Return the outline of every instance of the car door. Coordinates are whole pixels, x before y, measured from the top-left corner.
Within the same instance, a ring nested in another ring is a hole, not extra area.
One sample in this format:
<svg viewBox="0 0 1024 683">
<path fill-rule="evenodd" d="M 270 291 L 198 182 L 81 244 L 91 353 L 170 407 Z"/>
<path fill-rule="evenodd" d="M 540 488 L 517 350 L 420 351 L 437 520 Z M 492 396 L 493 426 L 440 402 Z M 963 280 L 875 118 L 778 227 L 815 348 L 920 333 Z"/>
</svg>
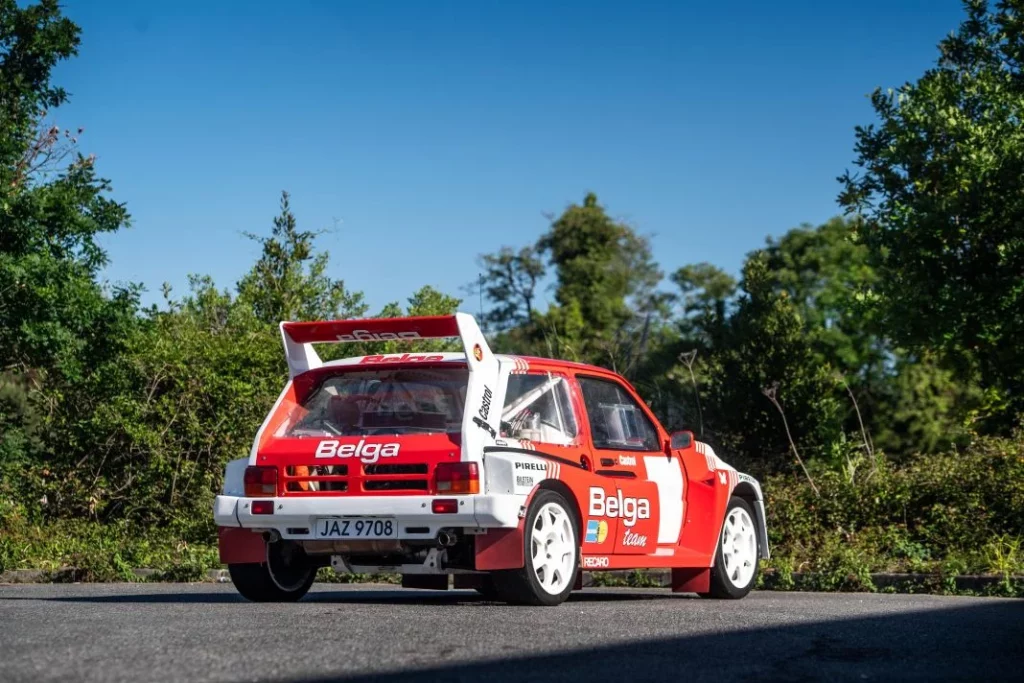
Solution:
<svg viewBox="0 0 1024 683">
<path fill-rule="evenodd" d="M 662 438 L 654 422 L 631 391 L 623 384 L 615 379 L 577 374 L 576 378 L 583 398 L 596 471 L 607 483 L 588 491 L 587 509 L 590 517 L 602 517 L 615 522 L 614 553 L 619 554 L 654 554 L 660 544 L 675 545 L 678 541 L 682 518 L 682 476 L 678 459 L 666 454 Z"/>
</svg>

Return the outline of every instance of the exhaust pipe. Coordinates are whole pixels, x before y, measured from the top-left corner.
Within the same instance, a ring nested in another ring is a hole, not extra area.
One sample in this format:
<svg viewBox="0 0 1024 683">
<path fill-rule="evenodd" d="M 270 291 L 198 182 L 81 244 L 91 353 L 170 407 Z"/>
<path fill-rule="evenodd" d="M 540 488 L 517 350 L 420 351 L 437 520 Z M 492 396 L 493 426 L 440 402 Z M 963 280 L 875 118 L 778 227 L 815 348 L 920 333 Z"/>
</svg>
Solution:
<svg viewBox="0 0 1024 683">
<path fill-rule="evenodd" d="M 445 530 L 438 531 L 437 540 L 439 547 L 450 547 L 455 545 L 457 541 L 455 534 Z"/>
<path fill-rule="evenodd" d="M 263 535 L 265 542 L 270 543 L 274 543 L 278 542 L 281 538 L 280 533 L 276 530 L 273 529 L 266 531 Z"/>
</svg>

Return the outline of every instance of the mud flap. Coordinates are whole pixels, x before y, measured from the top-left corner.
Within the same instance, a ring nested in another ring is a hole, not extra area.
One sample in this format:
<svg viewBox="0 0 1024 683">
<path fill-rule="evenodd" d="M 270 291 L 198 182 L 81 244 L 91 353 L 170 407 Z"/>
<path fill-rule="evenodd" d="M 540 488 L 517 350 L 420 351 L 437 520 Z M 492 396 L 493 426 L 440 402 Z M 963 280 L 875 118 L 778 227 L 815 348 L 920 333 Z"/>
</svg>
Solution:
<svg viewBox="0 0 1024 683">
<path fill-rule="evenodd" d="M 219 558 L 221 563 L 230 564 L 263 563 L 266 558 L 266 549 L 265 542 L 261 534 L 247 529 L 227 527 L 218 527 L 218 538 Z"/>
<path fill-rule="evenodd" d="M 486 571 L 522 568 L 525 563 L 524 534 L 522 524 L 518 528 L 500 529 L 488 529 L 486 533 L 475 536 L 475 557 L 474 568 L 479 571 Z"/>
<path fill-rule="evenodd" d="M 671 588 L 672 592 L 682 592 L 705 593 L 710 590 L 710 568 L 673 568 L 671 571 Z"/>
</svg>

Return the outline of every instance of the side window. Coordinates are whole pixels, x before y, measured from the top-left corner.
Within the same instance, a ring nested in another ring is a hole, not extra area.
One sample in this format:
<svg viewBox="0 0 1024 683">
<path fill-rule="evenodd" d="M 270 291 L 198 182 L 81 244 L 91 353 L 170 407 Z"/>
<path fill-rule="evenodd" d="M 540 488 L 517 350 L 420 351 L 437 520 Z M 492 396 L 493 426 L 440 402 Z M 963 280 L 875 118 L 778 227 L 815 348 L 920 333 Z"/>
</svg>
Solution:
<svg viewBox="0 0 1024 683">
<path fill-rule="evenodd" d="M 596 448 L 603 449 L 654 451 L 660 450 L 656 429 L 631 396 L 615 382 L 584 377 L 577 377 L 581 387 L 585 406 L 590 423 L 593 443 Z"/>
<path fill-rule="evenodd" d="M 578 426 L 570 398 L 567 380 L 563 377 L 546 373 L 514 374 L 509 376 L 501 419 L 501 437 L 561 445 L 571 445 L 578 433 Z"/>
</svg>

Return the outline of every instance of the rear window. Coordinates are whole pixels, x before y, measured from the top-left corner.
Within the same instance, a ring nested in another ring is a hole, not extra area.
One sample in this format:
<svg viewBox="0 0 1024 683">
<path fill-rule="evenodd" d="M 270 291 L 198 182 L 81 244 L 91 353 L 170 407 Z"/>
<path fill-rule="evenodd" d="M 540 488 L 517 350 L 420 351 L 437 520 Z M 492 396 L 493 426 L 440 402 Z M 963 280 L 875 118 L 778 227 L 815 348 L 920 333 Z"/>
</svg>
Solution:
<svg viewBox="0 0 1024 683">
<path fill-rule="evenodd" d="M 398 368 L 351 371 L 328 377 L 302 404 L 293 410 L 277 435 L 291 437 L 357 436 L 439 433 L 460 432 L 469 370 L 462 368 Z"/>
</svg>

